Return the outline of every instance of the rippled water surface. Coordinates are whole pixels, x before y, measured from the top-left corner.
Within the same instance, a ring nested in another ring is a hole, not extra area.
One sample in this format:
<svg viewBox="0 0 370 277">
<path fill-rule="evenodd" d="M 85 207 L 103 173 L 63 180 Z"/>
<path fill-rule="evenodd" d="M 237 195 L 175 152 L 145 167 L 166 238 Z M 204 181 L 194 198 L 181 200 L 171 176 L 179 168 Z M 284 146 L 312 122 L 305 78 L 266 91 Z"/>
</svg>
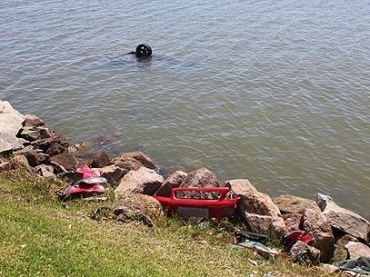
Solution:
<svg viewBox="0 0 370 277">
<path fill-rule="evenodd" d="M 310 198 L 318 191 L 331 195 L 338 204 L 370 218 L 370 152 L 370 2 L 361 0 L 311 1 L 239 1 L 235 0 L 175 1 L 90 1 L 2 0 L 0 4 L 2 37 L 0 41 L 0 99 L 9 101 L 19 112 L 37 114 L 58 132 L 65 134 L 71 142 L 94 140 L 108 135 L 113 138 L 111 152 L 142 150 L 167 170 L 182 169 L 188 171 L 204 166 L 215 172 L 220 182 L 230 179 L 247 178 L 261 191 L 273 196 L 287 193 Z M 124 55 L 143 42 L 149 43 L 155 52 L 151 61 L 139 62 Z"/>
</svg>

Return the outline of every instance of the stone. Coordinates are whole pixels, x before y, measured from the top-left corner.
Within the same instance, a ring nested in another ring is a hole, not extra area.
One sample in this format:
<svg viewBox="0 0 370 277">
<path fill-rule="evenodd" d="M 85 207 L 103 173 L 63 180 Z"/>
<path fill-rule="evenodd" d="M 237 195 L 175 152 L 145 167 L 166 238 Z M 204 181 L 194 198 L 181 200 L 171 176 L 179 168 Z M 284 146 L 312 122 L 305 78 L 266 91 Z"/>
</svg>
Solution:
<svg viewBox="0 0 370 277">
<path fill-rule="evenodd" d="M 309 244 L 314 247 L 320 251 L 320 262 L 325 262 L 323 263 L 329 262 L 333 255 L 334 251 L 334 236 L 331 229 L 330 225 L 321 211 L 318 207 L 312 208 L 306 208 L 303 213 L 303 222 L 302 226 L 303 230 L 309 233 L 313 237 L 313 241 Z"/>
<path fill-rule="evenodd" d="M 198 169 L 189 173 L 183 180 L 180 186 L 181 187 L 219 187 L 219 183 L 214 173 L 208 169 L 203 167 L 203 168 Z"/>
<path fill-rule="evenodd" d="M 139 168 L 141 169 L 136 170 L 132 170 L 127 173 L 121 180 L 118 186 L 115 191 L 116 198 L 124 198 L 133 193 L 140 193 L 149 195 L 153 195 L 159 188 L 162 184 L 165 179 L 156 172 L 157 171 L 144 167 Z"/>
<path fill-rule="evenodd" d="M 90 167 L 101 168 L 107 166 L 111 164 L 111 161 L 109 155 L 105 152 L 96 152 L 98 153 L 94 154 L 90 161 Z"/>
<path fill-rule="evenodd" d="M 348 253 L 346 247 L 347 243 L 351 241 L 356 242 L 358 242 L 358 240 L 354 237 L 347 234 L 346 234 L 341 237 L 337 238 L 337 241 L 335 242 L 335 246 L 332 262 L 340 262 L 349 258 Z"/>
<path fill-rule="evenodd" d="M 17 135 L 19 131 L 23 125 L 22 124 L 25 118 L 25 116 L 21 114 L 17 111 L 13 109 L 9 102 L 0 100 L 0 131 L 1 129 L 0 136 L 0 153 L 12 151 L 14 149 L 18 149 L 23 146 L 19 139 Z"/>
<path fill-rule="evenodd" d="M 320 261 L 320 250 L 319 250 L 314 247 L 310 246 L 304 242 L 298 241 L 291 247 L 290 253 L 292 257 L 292 261 L 301 264 L 299 265 L 314 266 L 319 265 Z"/>
<path fill-rule="evenodd" d="M 188 174 L 186 172 L 178 170 L 173 173 L 167 178 L 159 189 L 154 195 L 166 197 L 170 197 L 172 188 L 178 188 L 181 184 L 183 182 L 184 178 L 186 178 Z"/>
<path fill-rule="evenodd" d="M 128 170 L 126 171 L 133 170 L 137 170 L 142 167 L 145 167 L 151 169 L 156 170 L 159 168 L 158 167 L 149 157 L 142 153 L 143 152 L 137 151 L 139 152 L 132 152 L 124 153 L 113 159 L 113 163 L 117 165 L 117 166 Z"/>
<path fill-rule="evenodd" d="M 287 213 L 301 213 L 302 215 L 303 211 L 308 207 L 312 207 L 311 208 L 315 207 L 317 208 L 318 206 L 314 200 L 312 200 L 300 197 L 287 194 L 285 195 L 281 195 L 273 199 L 273 201 L 277 207 L 278 207 L 282 214 Z"/>
<path fill-rule="evenodd" d="M 345 246 L 345 247 L 347 250 L 349 255 L 349 259 L 355 259 L 355 260 L 362 256 L 365 257 L 369 257 L 370 259 L 370 247 L 360 242 L 350 241 Z"/>
<path fill-rule="evenodd" d="M 349 234 L 354 237 L 367 243 L 369 242 L 370 230 L 370 223 L 365 219 L 359 215 L 351 211 L 344 208 L 340 207 L 334 202 L 330 196 L 318 193 L 316 196 L 316 201 L 332 228 L 343 233 Z"/>
<path fill-rule="evenodd" d="M 257 191 L 257 189 L 246 179 L 238 179 L 236 180 L 232 180 L 225 182 L 225 186 L 229 187 L 233 194 L 242 197 L 238 205 L 241 212 L 246 221 L 248 226 L 252 232 L 261 232 L 269 235 L 271 230 L 277 238 L 282 238 L 286 232 L 286 225 L 278 207 L 274 204 L 271 198 L 266 194 Z"/>
</svg>

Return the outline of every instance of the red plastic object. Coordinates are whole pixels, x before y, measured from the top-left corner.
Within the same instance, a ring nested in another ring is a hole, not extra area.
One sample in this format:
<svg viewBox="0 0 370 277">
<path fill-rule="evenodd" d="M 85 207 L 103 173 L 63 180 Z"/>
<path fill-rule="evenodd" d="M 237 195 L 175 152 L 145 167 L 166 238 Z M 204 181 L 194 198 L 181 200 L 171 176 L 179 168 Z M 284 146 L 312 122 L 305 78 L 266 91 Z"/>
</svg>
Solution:
<svg viewBox="0 0 370 277">
<path fill-rule="evenodd" d="M 87 166 L 79 168 L 75 171 L 82 174 L 82 179 L 74 183 L 67 188 L 63 194 L 59 196 L 59 201 L 64 201 L 69 200 L 75 198 L 84 198 L 89 197 L 95 195 L 99 195 L 104 194 L 105 190 L 103 184 L 107 183 L 107 179 L 99 176 L 94 172 Z"/>
<path fill-rule="evenodd" d="M 290 251 L 290 249 L 298 240 L 308 244 L 313 240 L 313 238 L 310 234 L 305 231 L 301 230 L 297 230 L 297 231 L 292 232 L 285 236 L 284 239 L 287 247 Z"/>
<path fill-rule="evenodd" d="M 229 191 L 229 187 L 204 187 L 200 188 L 196 187 L 190 187 L 186 188 L 172 188 L 170 197 L 154 196 L 161 204 L 167 211 L 169 215 L 178 214 L 179 216 L 192 217 L 218 218 L 227 217 L 231 217 L 233 214 L 236 206 L 236 202 L 241 198 L 239 197 L 228 199 L 227 200 L 226 196 Z M 175 195 L 179 192 L 217 192 L 221 195 L 216 199 L 205 199 L 183 198 L 179 198 Z"/>
</svg>

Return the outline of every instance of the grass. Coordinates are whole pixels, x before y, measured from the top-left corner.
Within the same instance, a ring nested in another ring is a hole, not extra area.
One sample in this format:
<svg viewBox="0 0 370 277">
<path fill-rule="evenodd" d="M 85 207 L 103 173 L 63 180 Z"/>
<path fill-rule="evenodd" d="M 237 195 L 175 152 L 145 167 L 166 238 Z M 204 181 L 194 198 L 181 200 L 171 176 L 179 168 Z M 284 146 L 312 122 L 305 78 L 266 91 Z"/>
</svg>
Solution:
<svg viewBox="0 0 370 277">
<path fill-rule="evenodd" d="M 66 184 L 59 180 L 34 177 L 20 171 L 0 172 L 0 276 L 6 277 L 15 276 L 112 276 L 190 276 L 256 276 L 263 276 L 268 273 L 275 277 L 282 276 L 334 276 L 317 267 L 309 268 L 294 264 L 288 259 L 279 258 L 271 260 L 266 260 L 250 250 L 229 248 L 226 243 L 232 241 L 231 234 L 211 226 L 201 229 L 185 220 L 163 218 L 156 221 L 156 227 L 151 228 L 139 223 L 124 224 L 109 220 L 93 221 L 89 215 L 102 204 L 76 201 L 63 205 L 56 200 L 56 192 Z"/>
</svg>

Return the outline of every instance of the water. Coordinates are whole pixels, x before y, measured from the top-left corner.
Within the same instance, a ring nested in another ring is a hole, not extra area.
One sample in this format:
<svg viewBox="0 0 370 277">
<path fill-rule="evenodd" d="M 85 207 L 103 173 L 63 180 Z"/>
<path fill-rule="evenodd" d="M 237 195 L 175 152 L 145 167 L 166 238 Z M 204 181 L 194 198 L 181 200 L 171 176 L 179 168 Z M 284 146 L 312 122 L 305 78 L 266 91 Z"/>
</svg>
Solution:
<svg viewBox="0 0 370 277">
<path fill-rule="evenodd" d="M 317 192 L 329 194 L 340 205 L 370 218 L 369 188 L 370 170 L 369 146 L 370 142 L 370 1 L 295 1 L 291 0 L 273 1 L 210 0 L 200 1 L 90 1 L 2 0 L 0 5 L 2 37 L 0 41 L 0 99 L 9 101 L 20 112 L 38 115 L 57 131 L 66 135 L 71 143 L 92 140 L 109 134 L 116 140 L 114 152 L 140 150 L 152 157 L 157 163 L 168 170 L 181 169 L 188 171 L 204 166 L 215 172 L 221 183 L 229 179 L 247 178 L 261 191 L 273 196 L 287 193 L 312 199 Z M 150 44 L 154 52 L 154 59 L 141 63 L 128 59 L 124 54 L 135 49 L 136 45 L 144 42 Z"/>
</svg>

